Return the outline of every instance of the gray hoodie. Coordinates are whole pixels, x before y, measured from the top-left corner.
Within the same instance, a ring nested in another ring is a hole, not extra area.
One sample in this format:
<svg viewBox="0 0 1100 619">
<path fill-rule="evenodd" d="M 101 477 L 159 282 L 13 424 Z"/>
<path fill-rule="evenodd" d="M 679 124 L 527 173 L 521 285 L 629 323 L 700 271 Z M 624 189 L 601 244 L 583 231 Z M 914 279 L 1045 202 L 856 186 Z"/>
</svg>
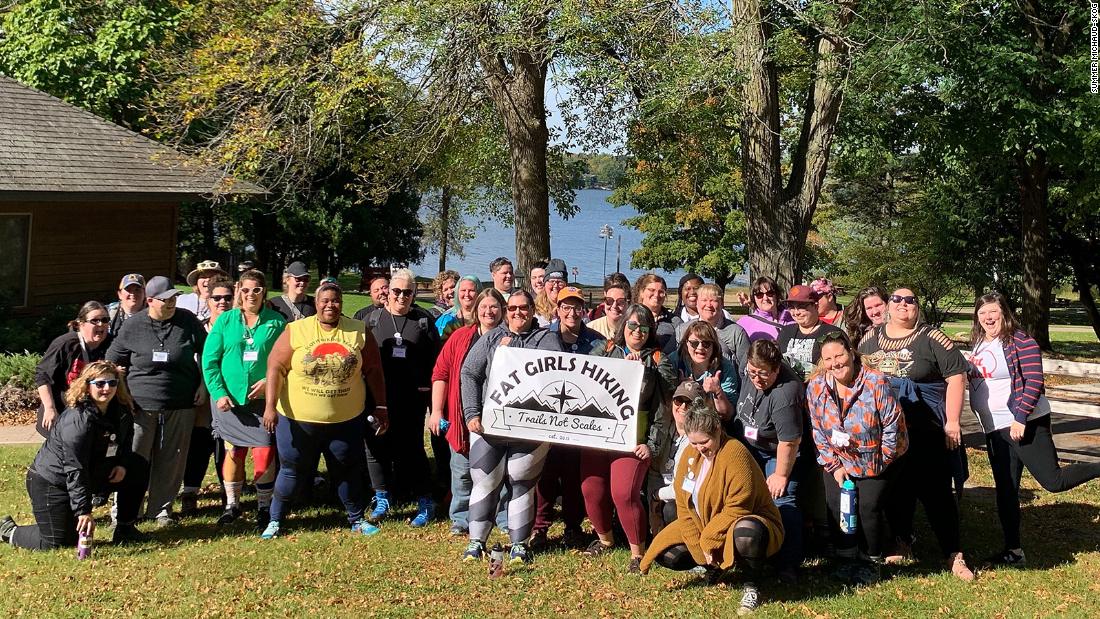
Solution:
<svg viewBox="0 0 1100 619">
<path fill-rule="evenodd" d="M 461 369 L 461 397 L 464 418 L 468 421 L 481 415 L 484 393 L 484 384 L 489 374 L 495 350 L 506 336 L 510 336 L 509 347 L 562 352 L 560 340 L 557 334 L 546 329 L 533 325 L 530 331 L 518 334 L 510 331 L 506 324 L 502 323 L 477 340 L 468 353 Z"/>
</svg>

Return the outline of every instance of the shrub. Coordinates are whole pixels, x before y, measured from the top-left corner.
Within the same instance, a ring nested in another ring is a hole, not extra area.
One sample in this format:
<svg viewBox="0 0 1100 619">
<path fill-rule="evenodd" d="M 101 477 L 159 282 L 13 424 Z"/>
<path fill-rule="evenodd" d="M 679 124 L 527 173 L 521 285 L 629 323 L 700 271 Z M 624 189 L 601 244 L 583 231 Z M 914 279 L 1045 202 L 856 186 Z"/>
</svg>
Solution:
<svg viewBox="0 0 1100 619">
<path fill-rule="evenodd" d="M 41 354 L 25 351 L 21 354 L 9 353 L 0 353 L 0 386 L 11 385 L 17 388 L 33 391 L 36 387 L 34 378 L 36 367 L 42 358 Z"/>
</svg>

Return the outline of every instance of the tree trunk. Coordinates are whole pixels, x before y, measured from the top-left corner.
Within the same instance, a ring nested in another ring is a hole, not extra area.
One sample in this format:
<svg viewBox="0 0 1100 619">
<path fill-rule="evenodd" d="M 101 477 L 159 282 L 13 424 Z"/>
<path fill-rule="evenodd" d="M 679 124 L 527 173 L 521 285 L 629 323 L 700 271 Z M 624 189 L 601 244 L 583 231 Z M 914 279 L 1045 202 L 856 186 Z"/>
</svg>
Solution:
<svg viewBox="0 0 1100 619">
<path fill-rule="evenodd" d="M 448 243 L 450 227 L 452 192 L 450 185 L 443 185 L 441 192 L 440 211 L 439 220 L 440 224 L 439 241 L 439 252 L 438 269 L 441 273 L 446 270 L 446 262 L 448 251 Z"/>
<path fill-rule="evenodd" d="M 1084 239 L 1066 230 L 1061 236 L 1065 250 L 1070 258 L 1076 286 L 1078 290 L 1080 301 L 1088 316 L 1095 334 L 1100 340 L 1100 310 L 1091 289 L 1094 284 L 1100 285 L 1100 281 L 1094 266 L 1096 258 L 1096 246 L 1087 239 Z M 1064 229 L 1064 225 L 1059 227 Z"/>
<path fill-rule="evenodd" d="M 1051 350 L 1049 334 L 1049 300 L 1050 294 L 1048 244 L 1048 227 L 1047 216 L 1049 167 L 1044 150 L 1032 149 L 1017 156 L 1017 162 L 1019 178 L 1023 283 L 1021 327 L 1033 337 L 1043 350 Z"/>
<path fill-rule="evenodd" d="M 515 52 L 507 59 L 497 54 L 487 52 L 482 54 L 481 66 L 485 71 L 485 82 L 495 108 L 503 123 L 508 143 L 511 167 L 511 183 L 515 212 L 516 273 L 528 273 L 533 262 L 550 257 L 549 204 L 547 157 L 549 134 L 546 122 L 545 89 L 549 54 Z M 531 41 L 547 41 L 548 18 L 544 15 L 532 15 L 528 20 L 529 30 L 526 34 Z"/>
<path fill-rule="evenodd" d="M 783 152 L 780 141 L 780 108 L 776 66 L 770 55 L 772 28 L 762 0 L 732 0 L 735 27 L 740 33 L 739 62 L 745 81 L 743 86 L 744 112 L 741 129 L 746 220 L 751 277 L 770 275 L 784 289 L 800 282 L 806 241 L 827 171 L 829 156 L 842 100 L 841 79 L 849 64 L 848 47 L 836 36 L 844 31 L 854 15 L 855 2 L 837 2 L 837 23 L 831 31 L 817 33 L 812 81 L 807 89 L 801 133 L 790 159 L 790 176 L 785 187 L 782 183 Z"/>
</svg>

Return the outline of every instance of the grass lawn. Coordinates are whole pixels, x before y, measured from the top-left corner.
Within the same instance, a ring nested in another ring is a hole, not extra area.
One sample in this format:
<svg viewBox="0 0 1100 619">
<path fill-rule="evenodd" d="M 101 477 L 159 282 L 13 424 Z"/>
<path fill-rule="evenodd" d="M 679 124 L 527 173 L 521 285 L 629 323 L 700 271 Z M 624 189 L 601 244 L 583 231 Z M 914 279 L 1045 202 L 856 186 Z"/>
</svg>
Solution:
<svg viewBox="0 0 1100 619">
<path fill-rule="evenodd" d="M 737 576 L 728 576 L 719 586 L 705 587 L 697 578 L 656 568 L 646 577 L 627 576 L 625 550 L 594 561 L 561 550 L 538 556 L 532 566 L 509 570 L 501 580 L 487 580 L 485 564 L 463 564 L 458 561 L 466 540 L 449 537 L 444 521 L 419 531 L 393 521 L 375 538 L 350 535 L 338 510 L 322 506 L 303 510 L 284 523 L 285 537 L 264 543 L 244 521 L 224 530 L 215 526 L 216 510 L 209 496 L 202 514 L 169 531 L 154 532 L 156 543 L 124 548 L 97 546 L 92 561 L 76 561 L 73 550 L 38 553 L 0 547 L 1 615 L 39 617 L 124 615 L 133 617 L 358 616 L 661 616 L 710 617 L 734 615 L 740 598 Z M 809 567 L 798 587 L 785 587 L 768 578 L 761 582 L 766 602 L 757 614 L 763 617 L 920 617 L 943 616 L 994 617 L 1100 617 L 1100 482 L 1057 496 L 1041 490 L 1027 477 L 1023 518 L 1029 569 L 981 573 L 976 584 L 961 583 L 941 571 L 934 542 L 926 527 L 921 530 L 917 550 L 921 565 L 891 571 L 892 577 L 876 586 L 854 592 L 831 581 L 826 566 Z M 973 488 L 964 502 L 964 546 L 971 556 L 985 556 L 1001 548 L 988 468 L 983 453 L 972 451 Z M 32 519 L 22 479 L 35 447 L 0 447 L 0 514 L 11 513 L 23 524 Z M 98 538 L 110 537 L 106 523 Z"/>
</svg>

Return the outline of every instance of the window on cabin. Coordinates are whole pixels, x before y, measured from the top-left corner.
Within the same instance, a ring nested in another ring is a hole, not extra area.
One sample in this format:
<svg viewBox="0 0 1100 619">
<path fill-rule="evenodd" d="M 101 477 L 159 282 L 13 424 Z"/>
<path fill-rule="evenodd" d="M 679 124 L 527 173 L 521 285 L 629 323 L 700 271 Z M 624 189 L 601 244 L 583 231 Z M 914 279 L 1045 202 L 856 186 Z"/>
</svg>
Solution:
<svg viewBox="0 0 1100 619">
<path fill-rule="evenodd" d="M 14 214 L 0 213 L 0 245 L 4 258 L 0 260 L 0 306 L 18 307 L 27 305 L 27 289 L 31 216 L 27 214 Z"/>
</svg>

